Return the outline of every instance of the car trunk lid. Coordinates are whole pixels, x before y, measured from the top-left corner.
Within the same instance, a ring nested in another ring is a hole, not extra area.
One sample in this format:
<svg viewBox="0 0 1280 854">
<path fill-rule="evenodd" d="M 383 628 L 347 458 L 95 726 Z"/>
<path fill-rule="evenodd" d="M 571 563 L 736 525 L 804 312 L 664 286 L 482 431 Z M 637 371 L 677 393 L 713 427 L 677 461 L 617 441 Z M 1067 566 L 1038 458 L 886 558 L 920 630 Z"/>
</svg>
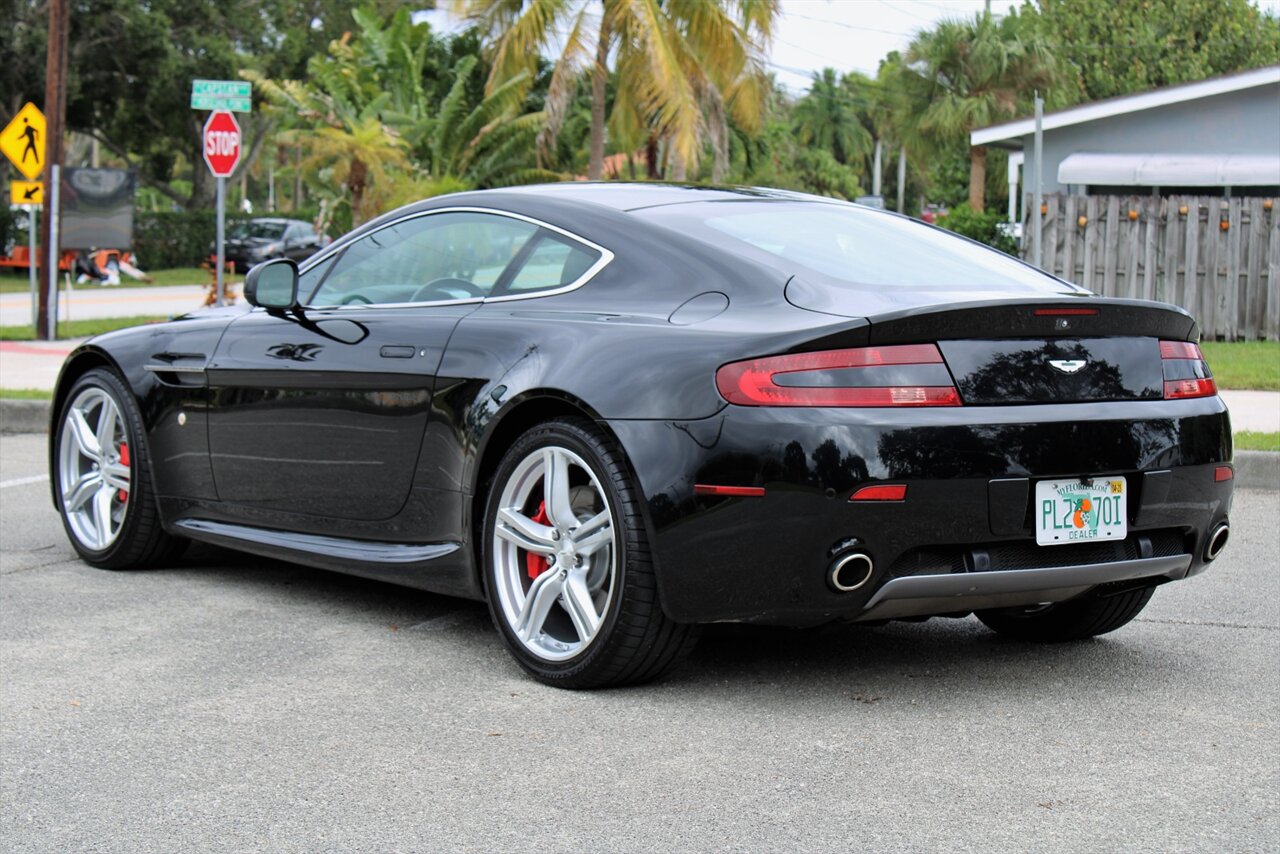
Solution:
<svg viewBox="0 0 1280 854">
<path fill-rule="evenodd" d="M 1194 321 L 1179 308 L 1154 302 L 1091 297 L 1014 299 L 1000 298 L 971 299 L 958 303 L 938 304 L 938 290 L 906 290 L 893 293 L 894 308 L 883 310 L 890 301 L 882 291 L 872 300 L 857 300 L 855 292 L 843 291 L 840 299 L 825 298 L 823 313 L 865 318 L 870 326 L 862 329 L 866 346 L 936 343 L 964 406 L 1158 399 L 1167 397 L 1167 382 L 1209 376 L 1200 359 L 1172 359 L 1162 354 L 1161 341 L 1196 341 L 1198 334 Z M 854 305 L 872 303 L 883 309 L 877 313 L 858 315 Z M 825 348 L 837 343 L 828 335 L 814 345 Z M 788 299 L 796 304 L 796 294 L 789 291 Z"/>
</svg>

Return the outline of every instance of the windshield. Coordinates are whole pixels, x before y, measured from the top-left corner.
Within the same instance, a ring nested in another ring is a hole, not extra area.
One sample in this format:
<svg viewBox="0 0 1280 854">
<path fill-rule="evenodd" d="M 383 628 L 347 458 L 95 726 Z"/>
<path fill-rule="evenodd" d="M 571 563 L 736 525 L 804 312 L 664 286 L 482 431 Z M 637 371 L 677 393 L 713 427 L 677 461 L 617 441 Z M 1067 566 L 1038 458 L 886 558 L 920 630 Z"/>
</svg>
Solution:
<svg viewBox="0 0 1280 854">
<path fill-rule="evenodd" d="M 775 257 L 772 264 L 792 273 L 814 272 L 838 283 L 885 287 L 934 288 L 941 286 L 975 286 L 1042 293 L 1062 294 L 1063 283 L 1009 256 L 915 221 L 844 203 L 752 201 L 748 202 L 711 202 L 653 208 L 633 212 L 734 253 L 758 257 L 760 252 Z"/>
<path fill-rule="evenodd" d="M 235 239 L 258 238 L 275 240 L 281 238 L 286 228 L 286 224 L 277 222 L 269 222 L 252 221 L 245 223 L 238 223 L 230 229 L 229 236 Z"/>
</svg>

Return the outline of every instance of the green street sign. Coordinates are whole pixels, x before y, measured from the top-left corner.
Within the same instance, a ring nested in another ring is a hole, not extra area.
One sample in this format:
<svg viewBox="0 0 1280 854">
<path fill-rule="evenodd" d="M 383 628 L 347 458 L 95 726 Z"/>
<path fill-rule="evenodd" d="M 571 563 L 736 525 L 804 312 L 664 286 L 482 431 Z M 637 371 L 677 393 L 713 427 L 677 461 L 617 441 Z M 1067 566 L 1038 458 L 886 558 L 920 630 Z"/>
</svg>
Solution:
<svg viewBox="0 0 1280 854">
<path fill-rule="evenodd" d="M 193 80 L 190 104 L 191 109 L 216 111 L 223 110 L 238 112 L 251 112 L 251 83 L 246 81 Z"/>
</svg>

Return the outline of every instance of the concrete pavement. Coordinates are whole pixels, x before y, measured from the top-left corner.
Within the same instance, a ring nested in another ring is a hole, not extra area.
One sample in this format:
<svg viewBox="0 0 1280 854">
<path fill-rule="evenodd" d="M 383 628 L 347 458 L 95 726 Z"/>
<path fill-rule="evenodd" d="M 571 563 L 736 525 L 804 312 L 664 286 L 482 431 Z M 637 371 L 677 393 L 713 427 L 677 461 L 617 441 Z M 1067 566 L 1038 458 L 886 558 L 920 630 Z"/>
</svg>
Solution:
<svg viewBox="0 0 1280 854">
<path fill-rule="evenodd" d="M 200 546 L 178 563 L 140 572 L 97 571 L 75 559 L 43 483 L 44 445 L 37 436 L 0 436 L 0 836 L 5 850 L 41 852 L 306 851 L 887 851 L 1016 852 L 1275 851 L 1280 837 L 1280 680 L 1280 576 L 1275 572 L 1280 494 L 1241 490 L 1235 497 L 1232 543 L 1205 575 L 1161 587 L 1134 623 L 1093 641 L 1042 646 L 1000 639 L 971 618 L 795 631 L 727 625 L 709 627 L 688 661 L 663 682 L 631 689 L 573 694 L 525 678 L 502 649 L 483 605 Z"/>
</svg>

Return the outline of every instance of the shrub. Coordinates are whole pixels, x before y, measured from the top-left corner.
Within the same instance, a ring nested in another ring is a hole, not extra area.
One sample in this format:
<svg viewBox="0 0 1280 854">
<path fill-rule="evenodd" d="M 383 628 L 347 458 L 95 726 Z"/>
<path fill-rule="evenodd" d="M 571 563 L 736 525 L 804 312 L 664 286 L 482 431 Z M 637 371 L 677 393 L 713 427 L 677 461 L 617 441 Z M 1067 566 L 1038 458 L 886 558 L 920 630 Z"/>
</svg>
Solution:
<svg viewBox="0 0 1280 854">
<path fill-rule="evenodd" d="M 951 209 L 948 215 L 939 219 L 937 225 L 1012 255 L 1017 255 L 1017 244 L 1013 237 L 1002 230 L 1006 220 L 1000 213 L 990 212 L 974 212 L 965 202 Z"/>
</svg>

